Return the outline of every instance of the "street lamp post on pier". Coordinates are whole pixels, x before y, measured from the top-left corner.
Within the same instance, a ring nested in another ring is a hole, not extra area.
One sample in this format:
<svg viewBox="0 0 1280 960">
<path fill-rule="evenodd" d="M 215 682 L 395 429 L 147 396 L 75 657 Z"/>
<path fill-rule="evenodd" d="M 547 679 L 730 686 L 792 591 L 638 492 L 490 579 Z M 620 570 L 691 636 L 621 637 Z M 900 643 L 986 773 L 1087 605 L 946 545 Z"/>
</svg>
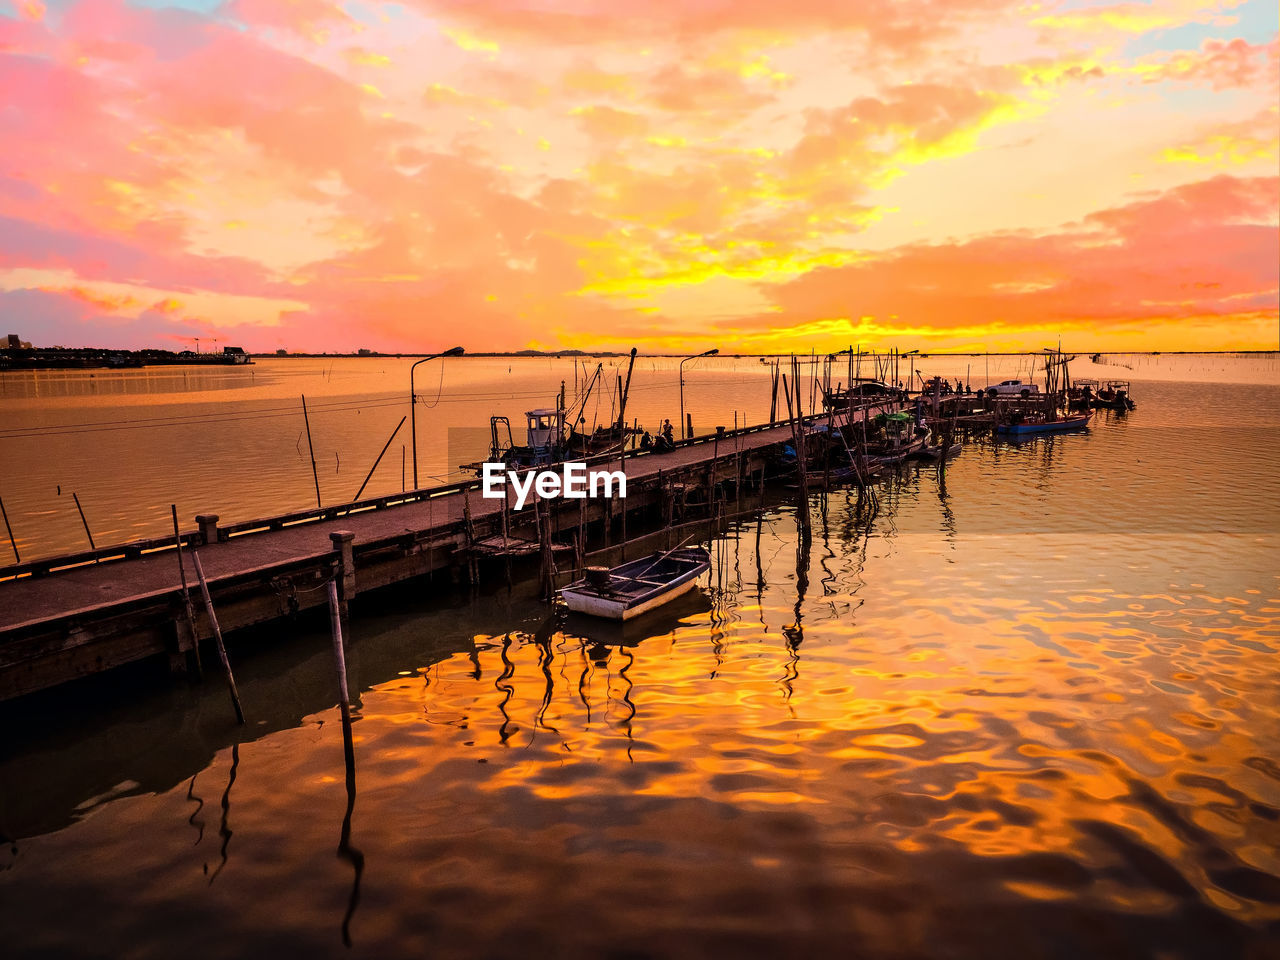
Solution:
<svg viewBox="0 0 1280 960">
<path fill-rule="evenodd" d="M 680 417 L 682 437 L 688 438 L 691 434 L 686 428 L 686 423 L 684 410 L 683 395 L 684 380 L 683 377 L 683 366 L 686 361 L 719 354 L 718 348 L 711 349 L 699 354 L 687 357 L 681 360 L 679 365 L 680 377 Z"/>
<path fill-rule="evenodd" d="M 419 487 L 418 474 L 418 466 L 416 446 L 416 394 L 414 390 L 414 372 L 417 366 L 429 360 L 445 357 L 460 356 L 464 354 L 464 348 L 457 346 L 446 351 L 425 357 L 412 364 L 410 370 L 411 430 L 412 459 L 413 463 L 413 482 L 415 491 Z"/>
</svg>

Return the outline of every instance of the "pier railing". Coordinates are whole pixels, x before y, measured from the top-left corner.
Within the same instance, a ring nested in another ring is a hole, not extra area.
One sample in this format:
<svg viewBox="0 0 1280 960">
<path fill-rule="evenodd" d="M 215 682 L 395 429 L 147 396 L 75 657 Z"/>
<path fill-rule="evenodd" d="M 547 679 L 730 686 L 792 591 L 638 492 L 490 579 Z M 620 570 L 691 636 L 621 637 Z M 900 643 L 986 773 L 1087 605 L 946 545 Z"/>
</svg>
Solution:
<svg viewBox="0 0 1280 960">
<path fill-rule="evenodd" d="M 477 490 L 482 486 L 480 478 L 468 478 L 451 483 L 257 519 L 218 524 L 215 515 L 198 515 L 199 529 L 179 534 L 183 547 L 194 548 L 239 537 L 331 520 L 354 514 L 432 500 Z M 0 582 L 31 576 L 38 577 L 86 565 L 119 562 L 176 549 L 176 537 L 170 536 L 142 539 L 0 567 Z M 790 419 L 782 419 L 772 424 L 765 423 L 720 431 L 675 441 L 675 450 L 715 444 L 756 434 L 790 424 Z M 661 454 L 653 450 L 633 449 L 620 453 L 602 454 L 575 461 L 595 465 L 616 463 L 624 459 L 628 461 Z M 824 412 L 801 417 L 803 423 L 812 424 L 827 420 L 828 414 Z M 450 524 L 441 522 L 442 529 Z"/>
</svg>

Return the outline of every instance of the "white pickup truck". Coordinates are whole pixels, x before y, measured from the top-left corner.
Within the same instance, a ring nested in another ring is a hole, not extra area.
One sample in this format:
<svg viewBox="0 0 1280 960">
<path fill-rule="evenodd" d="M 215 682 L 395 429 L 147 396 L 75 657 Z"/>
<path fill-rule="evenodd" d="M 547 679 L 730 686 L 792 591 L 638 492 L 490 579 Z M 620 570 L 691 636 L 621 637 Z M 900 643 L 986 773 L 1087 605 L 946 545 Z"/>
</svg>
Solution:
<svg viewBox="0 0 1280 960">
<path fill-rule="evenodd" d="M 1019 380 L 1006 380 L 997 385 L 987 387 L 985 392 L 989 397 L 1006 396 L 1018 396 L 1025 398 L 1040 392 L 1037 385 L 1033 383 L 1025 383 Z"/>
</svg>

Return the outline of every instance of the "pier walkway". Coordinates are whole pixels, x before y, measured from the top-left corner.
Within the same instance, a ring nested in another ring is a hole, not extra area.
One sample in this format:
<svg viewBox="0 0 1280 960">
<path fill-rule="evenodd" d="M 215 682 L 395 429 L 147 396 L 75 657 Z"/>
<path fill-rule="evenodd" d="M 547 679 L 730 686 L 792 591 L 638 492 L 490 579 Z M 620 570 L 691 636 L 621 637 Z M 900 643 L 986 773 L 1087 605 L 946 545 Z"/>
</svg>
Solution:
<svg viewBox="0 0 1280 960">
<path fill-rule="evenodd" d="M 224 632 L 289 615 L 324 602 L 323 583 L 337 575 L 345 604 L 355 594 L 452 567 L 456 570 L 469 544 L 534 527 L 534 494 L 521 512 L 509 508 L 503 523 L 503 500 L 483 498 L 479 479 L 256 521 L 218 525 L 216 516 L 198 516 L 200 530 L 181 534 L 187 581 L 197 613 L 196 631 L 201 639 L 211 637 L 190 555 L 197 548 Z M 0 700 L 166 651 L 177 666 L 193 646 L 185 615 L 174 538 L 169 537 L 0 568 Z M 627 500 L 551 500 L 556 529 L 561 539 L 582 527 L 660 505 L 673 485 L 704 489 L 711 483 L 762 475 L 772 450 L 792 437 L 791 423 L 734 430 L 690 439 L 668 453 L 630 452 L 624 457 L 587 459 L 594 469 L 626 470 Z M 806 418 L 809 423 L 826 421 L 824 414 Z"/>
</svg>

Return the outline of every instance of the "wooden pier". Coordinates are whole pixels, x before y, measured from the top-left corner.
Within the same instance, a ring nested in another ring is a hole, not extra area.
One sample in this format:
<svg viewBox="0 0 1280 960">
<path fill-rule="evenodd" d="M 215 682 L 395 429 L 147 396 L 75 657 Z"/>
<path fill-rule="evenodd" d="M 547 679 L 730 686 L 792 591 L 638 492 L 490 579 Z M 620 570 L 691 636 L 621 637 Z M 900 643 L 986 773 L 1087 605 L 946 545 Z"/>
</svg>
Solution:
<svg viewBox="0 0 1280 960">
<path fill-rule="evenodd" d="M 627 518 L 670 526 L 674 514 L 689 498 L 706 503 L 725 485 L 739 494 L 744 485 L 762 482 L 777 446 L 793 439 L 791 422 L 697 436 L 667 452 L 638 451 L 585 461 L 599 469 L 626 471 L 626 499 L 552 499 L 515 511 L 501 499 L 483 499 L 479 479 L 254 521 L 222 525 L 214 514 L 198 515 L 196 531 L 0 568 L 0 701 L 150 657 L 168 655 L 175 670 L 190 668 L 199 644 L 214 632 L 202 610 L 192 619 L 186 612 L 176 544 L 180 540 L 189 572 L 192 550 L 198 550 L 224 633 L 285 617 L 326 604 L 326 582 L 337 580 L 343 609 L 356 595 L 415 579 L 432 592 L 478 575 L 483 556 L 535 553 L 545 538 L 580 555 L 589 536 L 593 547 L 610 545 L 618 525 L 625 541 Z M 538 513 L 551 537 L 538 536 Z M 827 420 L 822 414 L 804 418 L 808 424 Z M 869 411 L 854 411 L 855 421 Z"/>
</svg>

